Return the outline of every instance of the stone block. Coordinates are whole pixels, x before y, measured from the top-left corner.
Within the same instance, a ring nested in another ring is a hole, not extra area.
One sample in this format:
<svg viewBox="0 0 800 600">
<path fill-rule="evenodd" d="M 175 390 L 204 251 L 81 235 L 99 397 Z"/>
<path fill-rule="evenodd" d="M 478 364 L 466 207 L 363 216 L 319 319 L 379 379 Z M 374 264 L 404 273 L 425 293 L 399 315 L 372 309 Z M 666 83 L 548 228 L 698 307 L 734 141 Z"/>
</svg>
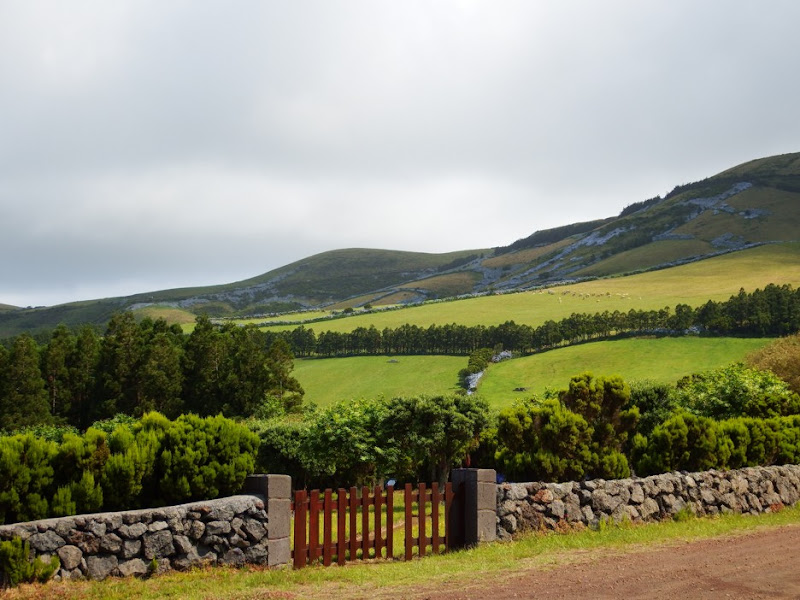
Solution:
<svg viewBox="0 0 800 600">
<path fill-rule="evenodd" d="M 129 559 L 137 556 L 140 554 L 142 546 L 142 541 L 137 539 L 138 540 L 125 540 L 123 543 L 122 554 L 122 558 Z"/>
<path fill-rule="evenodd" d="M 66 542 L 57 534 L 53 531 L 48 531 L 41 533 L 37 533 L 31 536 L 28 541 L 33 549 L 39 553 L 51 553 L 65 545 Z"/>
<path fill-rule="evenodd" d="M 291 477 L 287 475 L 275 474 L 256 474 L 248 476 L 245 480 L 243 491 L 248 494 L 255 494 L 263 496 L 266 499 L 291 499 Z"/>
<path fill-rule="evenodd" d="M 477 543 L 494 541 L 496 538 L 496 513 L 492 510 L 483 510 L 478 512 L 477 520 L 476 535 Z"/>
<path fill-rule="evenodd" d="M 477 482 L 476 499 L 478 509 L 493 509 L 496 505 L 496 484 L 493 482 Z"/>
<path fill-rule="evenodd" d="M 288 537 L 284 538 L 269 540 L 268 557 L 267 565 L 271 567 L 290 564 L 291 560 L 291 552 L 290 541 Z"/>
<path fill-rule="evenodd" d="M 58 549 L 57 553 L 61 562 L 61 566 L 63 570 L 71 571 L 79 566 L 83 557 L 82 553 L 78 547 L 71 545 L 65 545 Z"/>
<path fill-rule="evenodd" d="M 110 533 L 103 536 L 100 541 L 100 551 L 115 554 L 121 552 L 123 545 L 123 540 L 117 535 L 113 533 Z"/>
<path fill-rule="evenodd" d="M 101 555 L 97 556 L 89 556 L 86 561 L 87 565 L 87 576 L 92 579 L 97 580 L 104 580 L 118 565 L 118 561 L 116 556 L 110 555 Z"/>
<path fill-rule="evenodd" d="M 268 499 L 267 509 L 269 521 L 268 530 L 270 539 L 289 537 L 291 526 L 291 505 L 289 499 Z"/>
<path fill-rule="evenodd" d="M 135 558 L 135 559 L 124 561 L 118 564 L 117 568 L 117 572 L 121 577 L 134 576 L 143 576 L 148 574 L 148 566 L 141 558 Z"/>
<path fill-rule="evenodd" d="M 152 560 L 153 558 L 160 559 L 175 553 L 172 533 L 168 530 L 162 530 L 160 531 L 146 534 L 144 538 L 144 545 L 143 547 L 145 559 Z"/>
</svg>

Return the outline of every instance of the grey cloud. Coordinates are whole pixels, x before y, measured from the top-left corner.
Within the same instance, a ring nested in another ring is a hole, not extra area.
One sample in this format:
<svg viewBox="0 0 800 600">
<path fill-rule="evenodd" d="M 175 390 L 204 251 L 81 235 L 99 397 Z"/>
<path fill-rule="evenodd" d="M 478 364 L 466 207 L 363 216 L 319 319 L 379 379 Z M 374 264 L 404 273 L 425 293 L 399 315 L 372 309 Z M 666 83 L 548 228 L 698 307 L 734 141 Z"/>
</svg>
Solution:
<svg viewBox="0 0 800 600">
<path fill-rule="evenodd" d="M 33 1 L 0 4 L 0 253 L 15 258 L 0 266 L 0 302 L 29 297 L 32 305 L 53 285 L 70 286 L 62 301 L 84 290 L 114 289 L 120 280 L 149 289 L 230 281 L 255 275 L 317 251 L 359 245 L 438 251 L 505 244 L 541 228 L 614 214 L 624 206 L 759 156 L 795 151 L 800 132 L 794 104 L 798 96 L 796 27 L 800 8 L 795 2 L 691 1 L 442 2 L 311 1 L 279 2 Z"/>
</svg>

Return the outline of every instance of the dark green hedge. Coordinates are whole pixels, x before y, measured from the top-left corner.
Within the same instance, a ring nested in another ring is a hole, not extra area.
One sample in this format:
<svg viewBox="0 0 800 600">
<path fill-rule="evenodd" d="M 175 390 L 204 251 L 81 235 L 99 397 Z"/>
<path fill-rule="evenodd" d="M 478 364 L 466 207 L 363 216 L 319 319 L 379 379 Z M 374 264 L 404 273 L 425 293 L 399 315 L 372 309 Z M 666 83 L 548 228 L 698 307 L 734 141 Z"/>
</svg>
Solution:
<svg viewBox="0 0 800 600">
<path fill-rule="evenodd" d="M 5 523 L 104 510 L 121 510 L 156 506 L 210 498 L 238 493 L 247 474 L 253 473 L 259 440 L 248 428 L 221 416 L 201 418 L 195 415 L 183 415 L 172 421 L 154 411 L 129 424 L 120 423 L 110 433 L 91 427 L 84 434 L 66 433 L 59 442 L 38 438 L 31 434 L 0 437 L 0 522 Z"/>
<path fill-rule="evenodd" d="M 737 418 L 719 421 L 686 413 L 675 415 L 656 427 L 648 437 L 636 436 L 632 444 L 631 455 L 638 475 L 647 475 L 677 470 L 696 471 L 711 469 L 733 469 L 751 466 L 800 463 L 800 415 L 766 419 L 750 418 Z"/>
</svg>

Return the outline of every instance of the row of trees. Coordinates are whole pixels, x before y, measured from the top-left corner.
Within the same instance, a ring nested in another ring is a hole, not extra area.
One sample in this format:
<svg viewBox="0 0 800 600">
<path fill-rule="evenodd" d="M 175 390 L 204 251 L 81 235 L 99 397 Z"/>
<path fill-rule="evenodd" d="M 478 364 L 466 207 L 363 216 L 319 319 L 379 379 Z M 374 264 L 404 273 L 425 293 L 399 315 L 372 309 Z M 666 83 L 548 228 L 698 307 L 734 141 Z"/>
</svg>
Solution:
<svg viewBox="0 0 800 600">
<path fill-rule="evenodd" d="M 75 333 L 63 325 L 56 328 L 45 346 L 39 346 L 32 337 L 22 334 L 14 339 L 9 350 L 0 345 L 0 429 L 8 430 L 51 423 L 67 423 L 84 430 L 93 421 L 110 417 L 118 413 L 137 416 L 156 410 L 171 418 L 190 412 L 201 415 L 249 416 L 267 408 L 270 401 L 285 409 L 293 410 L 302 402 L 303 390 L 291 375 L 293 357 L 286 342 L 279 338 L 268 340 L 266 335 L 253 326 L 213 325 L 206 317 L 199 317 L 193 332 L 186 337 L 178 325 L 169 326 L 164 320 L 145 319 L 137 323 L 130 311 L 113 315 L 102 337 L 88 326 Z"/>
<path fill-rule="evenodd" d="M 185 415 L 173 421 L 153 412 L 137 420 L 125 418 L 95 424 L 83 434 L 61 431 L 51 439 L 29 433 L 0 437 L 0 521 L 177 502 L 235 492 L 245 474 L 253 471 L 290 473 L 297 487 L 338 487 L 386 481 L 444 480 L 453 466 L 473 464 L 496 469 L 510 479 L 559 481 L 586 478 L 616 478 L 679 469 L 729 468 L 800 461 L 800 397 L 775 377 L 739 364 L 685 379 L 678 386 L 641 384 L 631 387 L 618 376 L 594 377 L 588 372 L 572 378 L 567 389 L 544 399 L 531 398 L 493 416 L 481 399 L 464 395 L 383 399 L 341 402 L 323 410 L 311 410 L 302 418 L 251 419 L 238 424 L 226 418 Z"/>
<path fill-rule="evenodd" d="M 325 331 L 318 333 L 301 326 L 290 331 L 268 334 L 274 338 L 284 338 L 296 356 L 336 356 L 366 354 L 469 354 L 480 348 L 500 347 L 514 352 L 525 353 L 628 333 L 647 332 L 684 332 L 691 329 L 721 335 L 779 336 L 800 331 L 800 292 L 789 285 L 778 286 L 772 284 L 748 294 L 743 290 L 724 302 L 710 301 L 696 308 L 679 303 L 673 311 L 668 307 L 658 310 L 607 311 L 595 314 L 575 313 L 557 322 L 550 319 L 538 327 L 516 324 L 512 320 L 496 326 L 432 325 L 427 328 L 409 324 L 394 328 L 359 327 L 348 333 Z"/>
</svg>

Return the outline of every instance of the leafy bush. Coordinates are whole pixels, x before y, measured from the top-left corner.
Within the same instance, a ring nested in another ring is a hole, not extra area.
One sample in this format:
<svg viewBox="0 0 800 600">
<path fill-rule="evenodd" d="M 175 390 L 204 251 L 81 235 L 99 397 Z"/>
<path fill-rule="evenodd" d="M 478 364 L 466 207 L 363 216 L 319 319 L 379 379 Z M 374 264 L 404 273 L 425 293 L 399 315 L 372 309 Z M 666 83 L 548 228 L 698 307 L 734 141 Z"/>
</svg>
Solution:
<svg viewBox="0 0 800 600">
<path fill-rule="evenodd" d="M 647 440 L 641 435 L 633 442 L 633 453 L 637 474 L 644 475 L 680 470 L 700 471 L 719 466 L 720 462 L 717 451 L 717 423 L 710 418 L 697 416 L 690 413 L 680 413 L 657 426 Z"/>
<path fill-rule="evenodd" d="M 436 481 L 442 483 L 447 480 L 452 465 L 460 462 L 473 450 L 477 448 L 481 433 L 488 425 L 488 407 L 480 400 L 472 396 L 437 396 L 397 397 L 388 402 L 388 417 L 381 425 L 380 437 L 391 450 L 387 457 L 394 460 L 389 473 L 397 478 Z"/>
<path fill-rule="evenodd" d="M 656 426 L 669 418 L 678 407 L 674 392 L 674 387 L 665 383 L 658 383 L 646 380 L 630 382 L 630 400 L 623 408 L 627 410 L 635 407 L 639 409 L 640 417 L 636 427 L 636 432 L 646 436 L 650 434 Z"/>
<path fill-rule="evenodd" d="M 779 464 L 797 464 L 800 460 L 800 416 L 765 419 L 741 418 L 718 421 L 682 412 L 674 416 L 655 428 L 648 438 L 637 434 L 633 440 L 631 453 L 638 475 L 647 475 L 676 470 L 700 471 L 712 468 L 729 469 L 753 466 Z"/>
<path fill-rule="evenodd" d="M 796 334 L 776 340 L 765 347 L 749 355 L 746 359 L 747 364 L 753 368 L 769 370 L 785 381 L 791 390 L 796 393 L 800 393 L 800 335 Z"/>
<path fill-rule="evenodd" d="M 400 480 L 425 479 L 444 480 L 452 466 L 465 460 L 469 452 L 477 448 L 479 439 L 488 422 L 488 409 L 484 403 L 473 397 L 455 395 L 431 397 L 424 396 L 339 402 L 325 409 L 308 414 L 305 421 L 285 420 L 249 420 L 248 425 L 261 439 L 258 466 L 263 472 L 280 472 L 292 475 L 296 485 L 345 486 L 373 483 L 389 477 Z"/>
<path fill-rule="evenodd" d="M 557 400 L 536 401 L 535 399 L 516 403 L 512 408 L 502 411 L 498 417 L 496 463 L 499 470 L 509 479 L 555 481 L 581 478 L 588 474 L 597 462 L 597 456 L 590 451 L 592 429 L 583 417 L 567 409 Z"/>
<path fill-rule="evenodd" d="M 676 391 L 676 401 L 680 406 L 697 415 L 719 419 L 735 418 L 740 416 L 766 418 L 800 413 L 800 398 L 788 388 L 786 383 L 770 371 L 748 368 L 740 363 L 689 376 L 679 380 Z"/>
<path fill-rule="evenodd" d="M 296 488 L 303 488 L 308 486 L 310 464 L 307 456 L 304 451 L 303 443 L 308 434 L 309 423 L 305 421 L 272 418 L 266 420 L 252 419 L 247 422 L 248 426 L 260 439 L 258 455 L 256 461 L 258 472 L 287 474 L 291 476 L 293 484 Z"/>
<path fill-rule="evenodd" d="M 597 476 L 608 478 L 623 478 L 630 474 L 627 458 L 621 452 L 626 443 L 629 435 L 634 429 L 639 419 L 639 410 L 636 406 L 624 409 L 630 402 L 630 389 L 621 377 L 616 375 L 595 378 L 588 372 L 571 378 L 568 389 L 560 393 L 560 399 L 566 408 L 582 416 L 592 427 L 592 452 L 598 456 L 598 464 L 593 470 Z"/>
<path fill-rule="evenodd" d="M 211 498 L 238 492 L 247 474 L 254 470 L 258 438 L 245 427 L 221 416 L 203 418 L 188 414 L 172 421 L 157 413 L 148 413 L 136 422 L 121 421 L 110 433 L 90 427 L 85 434 L 65 433 L 60 444 L 27 435 L 0 437 L 0 522 L 11 522 L 105 510 L 121 510 Z"/>
<path fill-rule="evenodd" d="M 515 404 L 512 408 L 501 412 L 498 419 L 496 460 L 498 469 L 509 478 L 519 480 L 531 478 L 552 481 L 575 479 L 586 477 L 621 478 L 630 475 L 630 468 L 623 449 L 639 418 L 638 407 L 624 408 L 630 402 L 630 389 L 619 376 L 600 377 L 595 379 L 590 372 L 571 378 L 568 389 L 560 392 L 557 399 L 551 398 L 540 402 L 535 399 Z"/>
<path fill-rule="evenodd" d="M 37 556 L 34 560 L 30 560 L 30 550 L 28 542 L 24 542 L 19 538 L 13 538 L 12 540 L 0 542 L 0 578 L 4 587 L 13 587 L 22 583 L 45 582 L 60 568 L 60 560 L 54 555 L 47 563 Z"/>
<path fill-rule="evenodd" d="M 54 472 L 52 464 L 56 449 L 56 443 L 38 439 L 29 434 L 0 438 L 0 503 L 0 523 L 40 519 L 48 514 L 49 489 L 53 481 Z"/>
<path fill-rule="evenodd" d="M 161 499 L 171 503 L 202 499 L 234 494 L 240 490 L 246 476 L 253 472 L 259 439 L 243 425 L 234 422 L 221 416 L 202 418 L 191 414 L 181 416 L 169 424 L 162 440 L 157 463 Z"/>
</svg>

